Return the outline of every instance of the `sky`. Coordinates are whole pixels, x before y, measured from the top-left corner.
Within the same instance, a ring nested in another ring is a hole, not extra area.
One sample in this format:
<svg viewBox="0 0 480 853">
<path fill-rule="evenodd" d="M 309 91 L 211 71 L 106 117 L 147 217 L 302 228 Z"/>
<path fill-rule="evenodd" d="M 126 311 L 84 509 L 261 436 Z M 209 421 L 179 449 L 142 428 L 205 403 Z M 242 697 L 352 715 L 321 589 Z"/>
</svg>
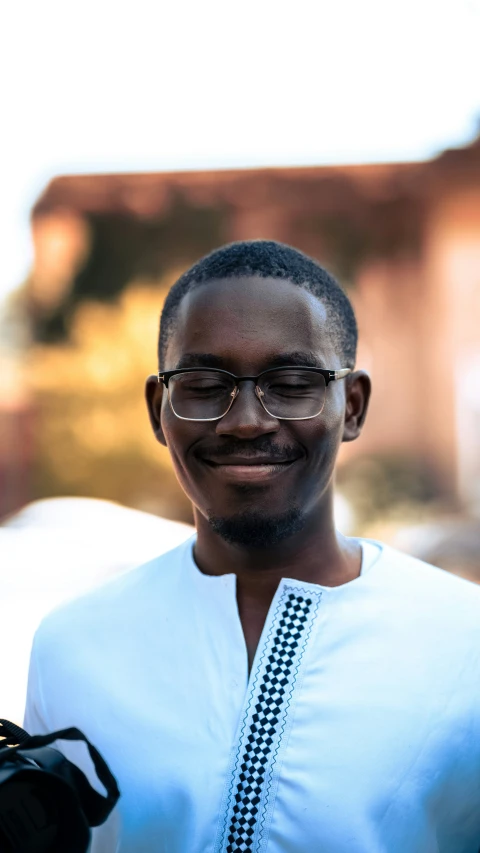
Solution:
<svg viewBox="0 0 480 853">
<path fill-rule="evenodd" d="M 72 0 L 15 0 L 3 14 L 0 107 L 3 130 L 0 136 L 0 233 L 2 237 L 2 261 L 0 265 L 0 300 L 21 283 L 33 263 L 28 220 L 30 208 L 49 180 L 57 174 L 285 165 L 308 165 L 426 159 L 448 147 L 466 143 L 478 133 L 480 116 L 480 0 L 406 0 L 396 3 L 383 0 L 244 0 L 235 4 L 219 0 L 136 0 L 127 4 L 117 0 Z"/>
</svg>

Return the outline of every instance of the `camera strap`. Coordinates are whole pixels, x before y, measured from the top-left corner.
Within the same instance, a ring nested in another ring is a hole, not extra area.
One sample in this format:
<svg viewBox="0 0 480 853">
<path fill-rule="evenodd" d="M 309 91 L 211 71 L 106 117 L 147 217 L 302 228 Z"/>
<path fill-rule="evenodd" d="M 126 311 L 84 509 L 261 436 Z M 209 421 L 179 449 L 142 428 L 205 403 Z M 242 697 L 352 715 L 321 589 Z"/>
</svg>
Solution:
<svg viewBox="0 0 480 853">
<path fill-rule="evenodd" d="M 14 754 L 24 749 L 32 749 L 49 746 L 56 740 L 84 741 L 87 747 L 97 775 L 107 792 L 107 797 L 103 796 L 91 787 L 83 772 L 74 764 L 70 762 L 71 770 L 80 794 L 83 809 L 90 826 L 97 826 L 104 822 L 118 801 L 120 794 L 116 780 L 99 752 L 81 731 L 74 727 L 68 728 L 44 735 L 38 735 L 30 736 L 26 731 L 7 720 L 0 719 L 0 737 L 5 733 L 5 740 L 0 741 L 0 764 L 7 760 L 11 761 Z"/>
</svg>

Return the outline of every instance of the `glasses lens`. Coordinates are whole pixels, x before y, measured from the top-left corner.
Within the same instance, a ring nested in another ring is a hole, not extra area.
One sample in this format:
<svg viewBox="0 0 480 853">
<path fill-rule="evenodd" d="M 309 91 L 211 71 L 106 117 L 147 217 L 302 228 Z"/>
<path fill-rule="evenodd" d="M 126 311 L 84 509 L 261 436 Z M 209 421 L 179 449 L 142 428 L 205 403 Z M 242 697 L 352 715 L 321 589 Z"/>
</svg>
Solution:
<svg viewBox="0 0 480 853">
<path fill-rule="evenodd" d="M 229 408 L 235 385 L 234 381 L 227 375 L 215 371 L 199 370 L 175 375 L 171 377 L 168 385 L 171 405 L 176 415 L 182 418 L 197 420 L 207 420 L 222 417 Z"/>
<path fill-rule="evenodd" d="M 324 405 L 326 393 L 326 383 L 322 374 L 297 368 L 291 368 L 280 371 L 272 371 L 264 374 L 260 379 L 258 384 L 263 393 L 262 400 L 266 408 L 272 416 L 280 418 L 308 418 L 320 414 Z"/>
</svg>

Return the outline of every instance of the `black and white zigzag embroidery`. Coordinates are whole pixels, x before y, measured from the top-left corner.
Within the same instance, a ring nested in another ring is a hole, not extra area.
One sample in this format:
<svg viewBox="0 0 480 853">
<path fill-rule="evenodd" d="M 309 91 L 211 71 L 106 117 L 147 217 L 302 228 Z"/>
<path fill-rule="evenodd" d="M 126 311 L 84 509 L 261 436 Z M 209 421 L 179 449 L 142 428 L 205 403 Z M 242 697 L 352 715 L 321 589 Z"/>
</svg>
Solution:
<svg viewBox="0 0 480 853">
<path fill-rule="evenodd" d="M 321 591 L 313 593 L 285 586 L 255 678 L 247 705 L 223 823 L 223 832 L 216 849 L 220 853 L 259 853 L 265 841 L 265 818 L 270 805 L 277 758 L 285 728 L 292 695 L 303 655 L 321 595 Z"/>
</svg>

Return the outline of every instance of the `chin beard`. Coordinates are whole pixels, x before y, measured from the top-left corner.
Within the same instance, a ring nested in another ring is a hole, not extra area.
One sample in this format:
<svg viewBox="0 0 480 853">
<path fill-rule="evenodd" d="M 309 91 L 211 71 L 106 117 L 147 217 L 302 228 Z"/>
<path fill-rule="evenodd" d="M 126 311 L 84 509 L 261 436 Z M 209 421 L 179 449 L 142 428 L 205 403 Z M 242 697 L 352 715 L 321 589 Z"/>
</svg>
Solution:
<svg viewBox="0 0 480 853">
<path fill-rule="evenodd" d="M 257 511 L 248 510 L 236 515 L 228 517 L 214 516 L 209 516 L 209 522 L 214 532 L 220 535 L 227 543 L 246 548 L 255 549 L 270 548 L 300 531 L 305 523 L 305 519 L 298 508 L 293 508 L 277 516 L 268 516 Z"/>
</svg>

